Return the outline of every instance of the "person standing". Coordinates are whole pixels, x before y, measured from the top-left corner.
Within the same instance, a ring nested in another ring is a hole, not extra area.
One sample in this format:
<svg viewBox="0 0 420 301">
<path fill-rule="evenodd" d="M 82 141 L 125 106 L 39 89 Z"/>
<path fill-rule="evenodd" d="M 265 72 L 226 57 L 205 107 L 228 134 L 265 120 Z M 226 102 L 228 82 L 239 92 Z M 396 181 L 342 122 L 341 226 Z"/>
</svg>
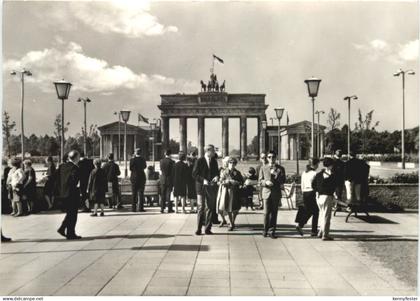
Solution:
<svg viewBox="0 0 420 301">
<path fill-rule="evenodd" d="M 362 160 L 357 158 L 355 154 L 352 151 L 350 154 L 350 160 L 346 162 L 345 167 L 345 181 L 349 210 L 352 207 L 360 207 L 368 194 L 368 179 L 369 175 L 370 167 L 366 162 Z"/>
<path fill-rule="evenodd" d="M 82 236 L 77 235 L 75 231 L 77 220 L 78 210 L 80 203 L 80 190 L 77 188 L 80 181 L 80 171 L 78 165 L 80 156 L 78 151 L 73 150 L 68 153 L 68 162 L 63 163 L 58 167 L 57 176 L 55 183 L 55 190 L 57 194 L 56 196 L 62 200 L 66 215 L 61 225 L 57 231 L 60 234 L 70 240 L 80 239 Z"/>
<path fill-rule="evenodd" d="M 179 152 L 179 161 L 175 163 L 174 168 L 174 173 L 173 177 L 174 181 L 174 186 L 175 208 L 175 212 L 178 213 L 178 202 L 181 201 L 182 209 L 183 213 L 186 214 L 185 205 L 187 193 L 188 170 L 188 166 L 185 162 L 186 156 L 183 152 Z"/>
<path fill-rule="evenodd" d="M 84 152 L 80 152 L 80 159 L 78 164 L 80 173 L 80 181 L 81 199 L 81 203 L 80 205 L 82 209 L 82 212 L 90 212 L 90 207 L 88 198 L 87 189 L 89 178 L 91 172 L 94 168 L 93 161 L 92 159 L 86 158 Z"/>
<path fill-rule="evenodd" d="M 197 216 L 197 229 L 195 233 L 197 235 L 202 235 L 202 228 L 205 224 L 205 234 L 209 235 L 213 234 L 211 230 L 213 219 L 213 214 L 216 209 L 217 187 L 217 183 L 219 179 L 219 173 L 218 164 L 215 155 L 215 150 L 213 145 L 207 145 L 205 148 L 205 155 L 197 160 L 193 169 L 193 176 L 196 180 L 197 202 L 198 211 Z"/>
<path fill-rule="evenodd" d="M 261 167 L 267 164 L 267 156 L 266 152 L 261 152 L 260 154 L 260 158 L 259 165 L 256 166 L 256 174 L 258 178 L 260 171 Z M 259 205 L 257 208 L 258 210 L 262 210 L 264 206 L 262 195 L 262 187 L 259 187 L 258 196 Z"/>
<path fill-rule="evenodd" d="M 10 195 L 7 186 L 7 181 L 8 175 L 11 169 L 11 163 L 10 165 L 11 160 L 10 159 L 8 160 L 4 160 L 2 161 L 3 169 L 1 181 L 1 191 L 2 195 L 1 204 L 1 209 L 2 213 L 6 214 L 10 214 L 12 209 Z"/>
<path fill-rule="evenodd" d="M 93 213 L 90 215 L 96 217 L 98 208 L 99 206 L 101 210 L 100 216 L 104 216 L 105 195 L 108 189 L 108 182 L 107 175 L 105 171 L 101 166 L 101 159 L 95 159 L 94 164 L 95 168 L 91 172 L 88 183 L 88 195 L 89 199 L 94 205 Z"/>
<path fill-rule="evenodd" d="M 9 173 L 8 172 L 8 177 L 6 183 L 11 196 L 12 206 L 12 211 L 11 216 L 23 216 L 22 195 L 24 177 L 24 173 L 21 167 L 21 160 L 15 157 L 11 162 L 12 167 Z"/>
<path fill-rule="evenodd" d="M 28 208 L 27 209 L 28 214 L 32 213 L 36 213 L 40 209 L 39 206 L 36 201 L 36 175 L 34 169 L 32 168 L 32 164 L 31 160 L 27 159 L 23 162 L 24 167 L 24 171 L 23 194 L 23 199 L 25 203 L 24 207 Z"/>
<path fill-rule="evenodd" d="M 307 166 L 306 171 L 303 172 L 301 176 L 301 190 L 303 194 L 303 206 L 299 206 L 299 208 L 295 220 L 295 222 L 299 224 L 296 227 L 297 232 L 303 237 L 303 229 L 302 229 L 309 219 L 312 217 L 312 229 L 311 236 L 317 236 L 318 232 L 318 226 L 319 210 L 316 199 L 316 194 L 312 186 L 313 181 L 316 175 L 316 171 L 319 165 L 319 159 L 314 158 L 309 160 L 309 164 Z"/>
<path fill-rule="evenodd" d="M 44 193 L 44 197 L 47 202 L 48 206 L 48 210 L 52 208 L 54 203 L 54 183 L 56 168 L 52 156 L 48 156 L 46 159 L 47 168 L 46 177 L 45 175 L 46 180 L 43 193 Z"/>
<path fill-rule="evenodd" d="M 336 210 L 338 206 L 343 205 L 342 195 L 343 195 L 345 179 L 345 164 L 342 160 L 342 153 L 341 149 L 337 149 L 339 150 L 336 150 L 333 157 L 334 163 L 332 171 L 333 173 L 336 177 L 337 181 L 337 187 L 335 193 L 335 199 L 334 208 L 332 209 Z"/>
<path fill-rule="evenodd" d="M 114 159 L 114 155 L 115 154 L 111 153 L 108 156 L 108 162 L 104 163 L 103 170 L 106 174 L 108 183 L 111 183 L 112 189 L 112 203 L 110 204 L 110 208 L 114 207 L 118 209 L 122 209 L 123 207 L 121 203 L 121 197 L 119 183 L 118 178 L 121 173 L 118 164 L 115 163 Z"/>
<path fill-rule="evenodd" d="M 145 170 L 147 166 L 145 159 L 141 155 L 141 148 L 136 148 L 134 157 L 130 159 L 130 169 L 131 173 L 130 177 L 132 189 L 132 198 L 133 196 L 132 205 L 132 211 L 135 212 L 137 207 L 139 212 L 145 212 L 144 207 L 144 191 L 146 179 Z"/>
<path fill-rule="evenodd" d="M 227 213 L 230 222 L 229 231 L 233 231 L 235 227 L 235 221 L 241 207 L 241 195 L 240 186 L 245 182 L 240 172 L 235 168 L 237 164 L 237 159 L 233 158 L 229 158 L 228 164 L 228 168 L 222 170 L 220 177 L 220 185 L 218 198 L 219 198 L 218 206 L 219 212 L 223 213 Z"/>
<path fill-rule="evenodd" d="M 188 199 L 190 203 L 191 209 L 190 213 L 195 213 L 194 207 L 197 199 L 197 195 L 195 187 L 195 181 L 192 175 L 193 168 L 194 166 L 194 162 L 192 158 L 187 158 L 188 171 L 187 180 L 187 193 Z"/>
<path fill-rule="evenodd" d="M 276 238 L 276 230 L 278 210 L 281 200 L 282 190 L 286 179 L 285 175 L 285 171 L 283 167 L 276 163 L 276 153 L 273 151 L 269 151 L 267 155 L 268 162 L 266 165 L 262 165 L 259 174 L 259 182 L 262 188 L 262 195 L 264 206 L 264 227 L 263 236 L 267 238 L 269 229 L 271 228 L 271 232 L 270 237 L 274 239 Z"/>
<path fill-rule="evenodd" d="M 334 204 L 334 199 L 333 194 L 335 193 L 337 186 L 337 179 L 332 171 L 334 164 L 333 159 L 329 158 L 325 158 L 323 161 L 324 169 L 317 173 L 314 179 L 312 184 L 313 188 L 316 193 L 317 203 L 319 208 L 320 228 L 318 235 L 323 240 L 334 240 L 329 234 L 330 230 L 332 208 Z"/>
<path fill-rule="evenodd" d="M 160 160 L 160 166 L 161 174 L 160 178 L 161 192 L 161 213 L 163 213 L 167 206 L 168 208 L 168 213 L 173 213 L 171 198 L 171 193 L 173 188 L 174 182 L 173 175 L 174 177 L 174 167 L 175 163 L 171 158 L 171 150 L 167 149 L 165 152 L 165 158 Z"/>
<path fill-rule="evenodd" d="M 222 167 L 219 168 L 219 176 L 220 174 L 218 185 L 218 190 L 216 202 L 217 213 L 219 214 L 222 220 L 222 221 L 219 225 L 220 229 L 221 228 L 227 225 L 226 217 L 228 213 L 225 207 L 226 197 L 226 190 L 221 181 L 222 175 L 226 172 L 228 172 L 230 156 L 225 156 L 222 160 Z"/>
<path fill-rule="evenodd" d="M 247 211 L 249 206 L 253 211 L 254 209 L 254 204 L 253 200 L 254 192 L 255 192 L 258 181 L 258 176 L 254 167 L 250 167 L 244 183 L 243 191 L 245 202 L 246 210 L 247 208 Z"/>
</svg>

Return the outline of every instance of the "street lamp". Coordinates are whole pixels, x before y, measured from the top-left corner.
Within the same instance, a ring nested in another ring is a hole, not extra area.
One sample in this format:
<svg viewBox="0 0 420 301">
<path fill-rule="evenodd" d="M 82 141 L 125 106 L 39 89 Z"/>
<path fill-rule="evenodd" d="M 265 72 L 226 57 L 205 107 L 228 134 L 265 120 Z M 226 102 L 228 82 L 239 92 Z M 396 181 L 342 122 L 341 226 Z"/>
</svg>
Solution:
<svg viewBox="0 0 420 301">
<path fill-rule="evenodd" d="M 321 142 L 322 144 L 320 137 L 321 139 L 320 130 L 320 114 L 324 114 L 325 112 L 322 110 L 318 110 L 314 113 L 317 114 L 317 141 L 318 139 L 317 148 L 317 156 L 320 157 L 324 154 L 321 154 Z"/>
<path fill-rule="evenodd" d="M 311 137 L 311 157 L 314 157 L 314 121 L 315 101 L 315 97 L 317 97 L 318 93 L 319 87 L 321 80 L 313 77 L 309 78 L 304 81 L 307 85 L 309 97 L 313 98 L 312 99 L 312 116 Z"/>
<path fill-rule="evenodd" d="M 351 138 L 350 129 L 350 116 L 351 100 L 356 100 L 359 98 L 355 95 L 351 95 L 353 96 L 347 96 L 343 98 L 345 99 L 343 100 L 348 101 L 348 121 L 347 138 L 347 153 L 349 159 L 350 151 L 350 136 Z"/>
<path fill-rule="evenodd" d="M 54 82 L 55 88 L 56 88 L 57 96 L 62 102 L 61 126 L 61 142 L 60 140 L 61 148 L 61 159 L 60 157 L 61 162 L 63 162 L 64 152 L 64 100 L 68 99 L 69 94 L 72 84 L 62 79 L 63 80 Z"/>
<path fill-rule="evenodd" d="M 121 113 L 119 112 L 114 112 L 114 115 L 118 115 L 118 153 L 117 151 L 118 155 L 118 159 L 119 165 L 121 160 L 120 151 L 121 135 L 121 129 L 120 125 L 121 121 Z"/>
<path fill-rule="evenodd" d="M 153 167 L 155 167 L 155 132 L 157 123 L 153 121 L 154 122 L 150 122 L 150 127 L 152 135 L 151 139 L 152 141 L 152 153 Z"/>
<path fill-rule="evenodd" d="M 77 102 L 83 102 L 84 108 L 84 131 L 83 135 L 84 139 L 83 143 L 84 145 L 84 153 L 88 158 L 87 150 L 86 139 L 87 141 L 86 135 L 87 137 L 87 125 L 86 116 L 87 108 L 86 104 L 91 102 L 92 101 L 88 98 L 78 98 Z"/>
<path fill-rule="evenodd" d="M 28 76 L 32 76 L 32 75 L 31 71 L 25 69 L 21 69 L 23 70 L 17 71 L 13 70 L 9 73 L 13 76 L 19 74 L 21 83 L 21 145 L 22 161 L 24 158 L 24 79 L 25 75 Z"/>
<path fill-rule="evenodd" d="M 126 179 L 128 175 L 127 162 L 127 122 L 128 122 L 131 111 L 125 110 L 121 110 L 120 113 L 122 119 L 125 124 L 124 125 L 124 152 L 125 170 L 125 177 Z"/>
<path fill-rule="evenodd" d="M 279 164 L 281 164 L 281 136 L 280 131 L 281 119 L 283 115 L 284 111 L 284 108 L 275 108 L 274 111 L 275 109 L 276 116 L 278 120 L 278 156 Z"/>
<path fill-rule="evenodd" d="M 402 114 L 403 112 L 402 119 L 402 124 L 401 143 L 401 153 L 402 169 L 405 169 L 405 74 L 412 75 L 416 74 L 415 73 L 414 71 L 410 69 L 405 71 L 401 69 L 399 69 L 399 71 L 395 73 L 394 72 L 394 76 L 398 76 L 402 75 Z"/>
</svg>

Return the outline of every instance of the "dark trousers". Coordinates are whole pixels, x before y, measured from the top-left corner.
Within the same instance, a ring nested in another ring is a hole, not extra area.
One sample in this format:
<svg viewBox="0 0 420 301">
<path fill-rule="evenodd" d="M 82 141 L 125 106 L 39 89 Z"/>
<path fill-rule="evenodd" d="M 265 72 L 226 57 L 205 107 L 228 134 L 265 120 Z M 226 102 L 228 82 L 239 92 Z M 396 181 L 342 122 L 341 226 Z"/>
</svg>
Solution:
<svg viewBox="0 0 420 301">
<path fill-rule="evenodd" d="M 295 222 L 299 224 L 300 227 L 303 227 L 308 221 L 312 216 L 312 233 L 317 233 L 318 231 L 318 227 L 319 209 L 316 200 L 316 195 L 314 191 L 310 191 L 308 192 L 303 192 L 303 206 L 299 206 L 299 208 L 296 217 Z"/>
<path fill-rule="evenodd" d="M 280 199 L 274 199 L 271 195 L 268 199 L 264 199 L 264 232 L 267 233 L 271 227 L 273 234 L 276 231 L 277 219 L 279 204 Z"/>
<path fill-rule="evenodd" d="M 144 209 L 144 184 L 138 183 L 132 183 L 132 206 L 134 210 L 138 204 L 139 211 Z"/>
<path fill-rule="evenodd" d="M 80 202 L 80 208 L 85 209 L 89 209 L 90 206 L 89 203 L 87 189 L 87 182 L 86 185 L 84 184 L 80 186 L 80 191 L 81 195 Z"/>
<path fill-rule="evenodd" d="M 170 186 L 165 185 L 161 185 L 161 211 L 164 211 L 166 207 L 168 207 L 168 211 L 172 211 L 172 203 L 170 197 L 171 197 L 172 187 Z"/>
<path fill-rule="evenodd" d="M 114 182 L 110 182 L 112 183 L 112 205 L 119 207 L 121 206 L 121 197 L 119 185 L 118 181 Z"/>
<path fill-rule="evenodd" d="M 65 213 L 66 213 L 65 217 L 60 227 L 60 230 L 66 230 L 66 232 L 67 236 L 71 236 L 75 235 L 75 227 L 77 222 L 78 210 L 80 199 L 81 198 L 75 197 L 71 198 L 65 199 L 63 201 Z"/>
<path fill-rule="evenodd" d="M 216 208 L 217 186 L 209 186 L 205 185 L 207 186 L 203 186 L 203 190 L 197 198 L 197 208 L 198 212 L 197 217 L 198 229 L 200 232 L 204 224 L 205 226 L 205 230 L 210 231 L 215 218 L 217 219 L 217 214 L 215 217 Z"/>
</svg>

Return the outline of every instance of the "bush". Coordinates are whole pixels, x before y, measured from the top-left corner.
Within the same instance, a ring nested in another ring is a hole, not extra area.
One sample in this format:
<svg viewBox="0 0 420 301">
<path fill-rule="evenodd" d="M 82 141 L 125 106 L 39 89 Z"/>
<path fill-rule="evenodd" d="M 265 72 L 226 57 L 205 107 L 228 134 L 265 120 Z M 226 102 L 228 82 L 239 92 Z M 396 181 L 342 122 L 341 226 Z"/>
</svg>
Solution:
<svg viewBox="0 0 420 301">
<path fill-rule="evenodd" d="M 398 173 L 394 175 L 391 179 L 391 183 L 417 183 L 419 182 L 418 171 L 417 172 L 409 173 Z"/>
<path fill-rule="evenodd" d="M 361 155 L 361 154 L 357 156 L 367 161 L 371 161 L 390 162 L 401 162 L 401 154 L 373 154 Z M 419 159 L 418 154 L 407 154 L 406 157 L 406 162 L 418 163 Z"/>
</svg>

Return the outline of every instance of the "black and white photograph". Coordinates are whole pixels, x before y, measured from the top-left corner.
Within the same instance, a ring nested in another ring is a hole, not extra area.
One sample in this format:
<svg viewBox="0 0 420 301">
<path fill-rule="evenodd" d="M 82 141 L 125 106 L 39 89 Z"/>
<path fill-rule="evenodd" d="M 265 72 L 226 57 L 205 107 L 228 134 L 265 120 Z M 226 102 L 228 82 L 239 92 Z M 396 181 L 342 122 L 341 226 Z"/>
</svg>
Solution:
<svg viewBox="0 0 420 301">
<path fill-rule="evenodd" d="M 361 1 L 324 0 L 256 1 L 190 1 L 39 1 L 3 0 L 1 8 L 2 96 L 0 294 L 4 301 L 26 296 L 38 300 L 68 297 L 122 297 L 172 296 L 270 296 L 279 298 L 327 296 L 376 297 L 386 300 L 417 300 L 418 288 L 419 102 L 419 2 L 415 0 Z"/>
</svg>

